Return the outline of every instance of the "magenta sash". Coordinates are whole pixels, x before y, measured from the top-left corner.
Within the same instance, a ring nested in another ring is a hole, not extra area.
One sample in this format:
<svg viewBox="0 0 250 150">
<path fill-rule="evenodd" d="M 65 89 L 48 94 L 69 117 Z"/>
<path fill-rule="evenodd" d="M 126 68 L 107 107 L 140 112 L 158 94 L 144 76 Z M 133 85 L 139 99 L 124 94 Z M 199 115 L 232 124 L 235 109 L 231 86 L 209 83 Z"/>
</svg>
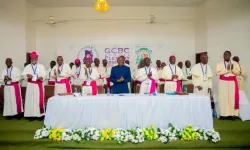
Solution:
<svg viewBox="0 0 250 150">
<path fill-rule="evenodd" d="M 55 81 L 48 81 L 48 85 L 55 85 Z"/>
<path fill-rule="evenodd" d="M 136 81 L 134 82 L 138 85 L 141 85 L 142 82 L 138 81 Z"/>
<path fill-rule="evenodd" d="M 235 85 L 235 95 L 234 100 L 235 98 L 235 104 L 234 108 L 237 109 L 239 109 L 239 91 L 238 82 L 236 76 L 231 76 L 227 77 L 223 76 L 220 76 L 220 80 L 229 81 L 234 81 Z"/>
<path fill-rule="evenodd" d="M 106 78 L 107 84 L 108 87 L 106 87 L 110 89 L 110 93 L 112 93 L 112 89 L 110 83 L 110 78 Z"/>
<path fill-rule="evenodd" d="M 173 79 L 171 80 L 165 80 L 168 81 L 176 82 L 177 88 L 176 87 L 176 92 L 181 92 L 182 91 L 181 88 L 181 81 L 180 80 L 174 81 Z"/>
<path fill-rule="evenodd" d="M 70 85 L 70 81 L 67 77 L 67 79 L 62 79 L 58 82 L 57 80 L 56 83 L 61 84 L 65 84 L 66 86 L 66 92 L 68 93 L 72 93 Z"/>
<path fill-rule="evenodd" d="M 150 78 L 151 82 L 150 93 L 151 94 L 155 93 L 156 89 L 156 83 L 154 79 Z"/>
<path fill-rule="evenodd" d="M 92 88 L 92 95 L 97 95 L 97 88 L 96 81 L 91 81 L 90 85 Z M 83 86 L 87 86 L 87 81 L 84 81 Z"/>
<path fill-rule="evenodd" d="M 32 81 L 30 78 L 28 81 L 29 83 L 38 84 L 39 90 L 39 100 L 40 114 L 43 114 L 44 112 L 44 95 L 43 86 L 43 82 L 39 80 L 35 81 Z"/>
<path fill-rule="evenodd" d="M 16 99 L 17 111 L 18 115 L 20 113 L 22 113 L 22 101 L 20 91 L 20 87 L 18 82 L 13 82 L 10 84 L 5 86 L 14 86 L 15 95 Z"/>
<path fill-rule="evenodd" d="M 110 88 L 110 78 L 106 78 L 108 88 L 109 86 Z"/>
<path fill-rule="evenodd" d="M 158 79 L 162 82 L 165 82 L 166 80 L 162 78 Z"/>
</svg>

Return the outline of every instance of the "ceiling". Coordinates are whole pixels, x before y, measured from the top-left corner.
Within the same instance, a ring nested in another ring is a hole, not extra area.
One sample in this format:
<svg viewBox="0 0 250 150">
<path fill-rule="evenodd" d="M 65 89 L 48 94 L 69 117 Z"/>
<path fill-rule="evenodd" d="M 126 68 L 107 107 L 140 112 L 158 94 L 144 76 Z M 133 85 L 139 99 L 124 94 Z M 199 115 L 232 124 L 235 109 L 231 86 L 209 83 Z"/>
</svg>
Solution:
<svg viewBox="0 0 250 150">
<path fill-rule="evenodd" d="M 177 7 L 193 7 L 198 5 L 205 1 L 206 0 L 106 0 L 109 2 L 110 6 L 128 6 L 132 7 L 143 6 L 160 6 L 164 7 L 168 6 Z M 26 0 L 30 3 L 37 7 L 93 7 L 96 0 Z"/>
</svg>

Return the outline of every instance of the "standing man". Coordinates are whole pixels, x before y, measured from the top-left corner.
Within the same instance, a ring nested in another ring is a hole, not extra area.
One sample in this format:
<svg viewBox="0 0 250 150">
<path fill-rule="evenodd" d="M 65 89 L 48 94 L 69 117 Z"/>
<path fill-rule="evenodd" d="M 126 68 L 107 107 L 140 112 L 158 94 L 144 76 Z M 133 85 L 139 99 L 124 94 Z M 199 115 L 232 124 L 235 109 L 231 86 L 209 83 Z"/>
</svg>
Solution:
<svg viewBox="0 0 250 150">
<path fill-rule="evenodd" d="M 130 73 L 131 73 L 131 79 L 133 75 L 133 72 L 131 66 L 129 65 L 130 63 L 129 60 L 126 60 L 125 56 L 121 55 L 120 57 L 122 57 L 124 61 L 124 65 L 130 68 Z M 129 93 L 131 93 L 131 82 L 132 82 L 132 80 L 130 82 L 128 82 Z M 126 60 L 126 61 L 125 61 Z M 126 62 L 127 62 L 127 63 Z"/>
<path fill-rule="evenodd" d="M 50 67 L 47 71 L 47 73 L 46 77 L 48 81 L 48 83 L 46 84 L 54 86 L 55 84 L 55 79 L 51 78 L 51 76 L 50 75 L 53 68 L 56 64 L 56 62 L 55 61 L 51 61 L 50 63 Z"/>
<path fill-rule="evenodd" d="M 207 64 L 208 62 L 208 57 L 206 53 L 202 54 L 200 56 L 201 63 L 199 63 L 194 66 L 193 67 L 191 72 L 192 76 L 192 82 L 194 86 L 194 93 L 196 93 L 203 96 L 209 96 L 209 98 L 211 94 L 212 82 L 213 72 L 212 74 L 211 67 Z"/>
<path fill-rule="evenodd" d="M 173 55 L 169 57 L 170 64 L 164 67 L 163 69 L 162 78 L 166 80 L 164 88 L 165 92 L 166 93 L 181 92 L 181 81 L 183 77 L 183 74 L 181 70 L 178 66 L 175 65 L 176 61 L 176 57 Z"/>
<path fill-rule="evenodd" d="M 166 65 L 166 63 L 164 62 L 163 63 L 162 61 L 161 66 L 163 69 Z"/>
<path fill-rule="evenodd" d="M 219 110 L 220 118 L 223 119 L 226 117 L 233 120 L 234 116 L 238 116 L 239 108 L 239 91 L 237 79 L 237 76 L 240 75 L 240 68 L 238 63 L 230 60 L 231 56 L 231 52 L 229 51 L 225 51 L 224 54 L 224 60 L 220 62 L 217 64 L 216 73 L 220 78 L 218 88 L 218 98 Z"/>
<path fill-rule="evenodd" d="M 69 65 L 71 69 L 73 69 L 71 68 L 75 65 L 74 64 L 72 61 Z"/>
<path fill-rule="evenodd" d="M 12 65 L 13 63 L 11 58 L 7 58 L 5 62 L 6 62 L 6 64 L 7 68 L 3 70 L 1 76 L 0 81 L 5 84 L 4 89 L 4 107 L 3 116 L 6 116 L 8 120 L 9 119 L 16 115 L 17 119 L 21 119 L 22 116 L 21 115 L 23 112 L 23 107 L 21 95 L 21 91 L 19 83 L 21 76 L 20 70 Z"/>
<path fill-rule="evenodd" d="M 94 69 L 95 67 L 98 72 L 99 78 L 96 82 L 97 82 L 97 86 L 104 86 L 104 82 L 105 78 L 104 80 L 105 73 L 103 72 L 102 71 L 101 67 L 100 66 L 100 62 L 99 58 L 95 58 L 94 61 Z"/>
<path fill-rule="evenodd" d="M 32 121 L 36 119 L 36 117 L 41 117 L 42 120 L 45 113 L 44 100 L 44 89 L 43 80 L 44 80 L 46 76 L 46 72 L 45 67 L 37 62 L 38 60 L 38 55 L 36 52 L 32 52 L 30 55 L 31 60 L 31 64 L 27 65 L 24 70 L 22 74 L 23 77 L 28 81 L 27 85 L 25 101 L 25 111 L 24 116 L 29 118 L 30 121 Z"/>
<path fill-rule="evenodd" d="M 80 78 L 83 82 L 82 93 L 84 94 L 97 95 L 98 93 L 97 85 L 97 81 L 99 78 L 99 74 L 96 68 L 91 66 L 91 62 L 92 63 L 90 58 L 86 58 L 85 61 L 85 65 L 81 71 L 80 76 Z"/>
<path fill-rule="evenodd" d="M 239 90 L 245 91 L 244 90 L 244 83 L 245 85 L 244 80 L 246 76 L 246 72 L 245 67 L 241 64 L 239 62 L 240 60 L 238 56 L 236 56 L 232 59 L 236 62 L 237 62 L 240 68 L 240 72 L 239 76 L 237 76 L 239 86 Z"/>
<path fill-rule="evenodd" d="M 57 95 L 59 93 L 70 93 L 72 92 L 71 89 L 69 77 L 73 76 L 72 75 L 71 69 L 69 65 L 65 63 L 63 63 L 63 58 L 62 56 L 58 56 L 57 59 L 57 65 L 53 67 L 52 71 L 51 72 L 51 77 L 56 80 L 54 94 Z"/>
<path fill-rule="evenodd" d="M 161 86 L 165 84 L 165 80 L 160 77 L 162 77 L 162 73 L 163 67 L 161 66 L 161 62 L 162 61 L 158 60 L 156 62 L 156 67 L 159 79 L 158 81 L 157 79 L 157 92 L 160 93 L 161 91 L 160 92 Z"/>
<path fill-rule="evenodd" d="M 112 81 L 114 85 L 113 86 L 112 93 L 117 94 L 125 93 L 129 93 L 128 83 L 131 82 L 131 75 L 130 68 L 124 65 L 124 57 L 119 56 L 117 61 L 118 65 L 119 66 L 114 66 L 111 71 L 111 75 L 110 77 L 111 83 Z"/>
<path fill-rule="evenodd" d="M 130 61 L 129 60 L 125 60 L 125 64 L 130 65 Z"/>
<path fill-rule="evenodd" d="M 111 92 L 110 77 L 111 69 L 108 65 L 108 61 L 105 59 L 103 59 L 102 62 L 102 66 L 100 67 L 101 71 L 102 73 L 103 71 L 104 85 L 105 89 L 108 90 L 105 88 L 109 88 Z"/>
<path fill-rule="evenodd" d="M 192 85 L 192 81 L 191 68 L 191 63 L 188 59 L 186 62 L 185 60 L 185 68 L 182 69 L 183 74 L 183 78 L 184 82 L 183 80 L 183 85 Z"/>
<path fill-rule="evenodd" d="M 150 62 L 151 62 L 149 58 L 146 58 L 144 59 L 145 65 L 146 66 L 140 69 L 139 69 L 136 79 L 138 80 L 136 81 L 142 82 L 141 85 L 140 90 L 140 94 L 152 94 L 156 92 L 156 81 L 159 80 L 159 79 L 156 69 L 150 66 Z"/>
<path fill-rule="evenodd" d="M 182 62 L 178 62 L 178 64 L 177 64 L 180 69 L 184 68 L 183 67 L 183 63 Z"/>
<path fill-rule="evenodd" d="M 75 64 L 72 68 L 72 81 L 73 85 L 80 86 L 82 85 L 82 81 L 80 80 L 80 76 L 81 70 L 82 68 L 80 59 L 76 58 L 78 59 L 75 59 Z"/>
</svg>

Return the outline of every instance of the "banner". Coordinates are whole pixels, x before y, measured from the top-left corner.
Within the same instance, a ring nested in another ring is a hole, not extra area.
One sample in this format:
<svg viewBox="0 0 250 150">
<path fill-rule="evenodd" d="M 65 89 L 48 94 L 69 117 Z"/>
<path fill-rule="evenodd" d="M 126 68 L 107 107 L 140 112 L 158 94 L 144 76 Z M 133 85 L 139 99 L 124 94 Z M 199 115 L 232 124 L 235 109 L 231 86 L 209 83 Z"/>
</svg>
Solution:
<svg viewBox="0 0 250 150">
<path fill-rule="evenodd" d="M 114 46 L 108 47 L 106 47 L 104 51 L 105 53 L 105 58 L 108 62 L 109 65 L 112 66 L 116 64 L 117 64 L 117 58 L 120 56 L 124 56 L 125 58 L 125 60 L 130 60 L 130 48 L 129 46 L 115 45 Z"/>
<path fill-rule="evenodd" d="M 140 62 L 146 58 L 150 58 L 152 63 L 152 47 L 154 46 L 142 46 L 138 45 L 136 46 L 135 47 L 136 60 L 136 64 L 140 64 Z"/>
<path fill-rule="evenodd" d="M 154 61 L 152 56 L 153 52 L 157 49 L 157 45 L 145 45 L 127 44 L 121 45 L 123 44 L 95 44 L 91 45 L 71 44 L 70 45 L 66 45 L 58 48 L 57 52 L 57 56 L 63 56 L 64 58 L 65 63 L 75 62 L 73 61 L 77 58 L 79 58 L 83 64 L 85 61 L 85 57 L 89 57 L 92 61 L 93 63 L 94 58 L 99 58 L 101 62 L 104 58 L 108 61 L 108 65 L 111 66 L 117 64 L 117 57 L 121 56 L 122 54 L 125 58 L 125 59 L 130 61 L 130 63 L 131 67 L 135 68 L 140 62 L 142 60 L 147 57 L 150 57 L 152 63 Z"/>
</svg>

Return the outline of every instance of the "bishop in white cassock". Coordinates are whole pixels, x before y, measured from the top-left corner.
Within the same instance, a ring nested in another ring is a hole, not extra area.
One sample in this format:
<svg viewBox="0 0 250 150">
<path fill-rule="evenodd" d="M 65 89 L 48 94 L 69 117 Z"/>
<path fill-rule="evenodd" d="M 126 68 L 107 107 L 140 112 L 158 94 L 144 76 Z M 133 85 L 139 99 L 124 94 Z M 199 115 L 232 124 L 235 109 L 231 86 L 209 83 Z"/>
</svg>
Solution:
<svg viewBox="0 0 250 150">
<path fill-rule="evenodd" d="M 140 69 L 139 70 L 136 78 L 137 80 L 137 81 L 141 82 L 140 90 L 140 94 L 152 94 L 156 92 L 157 92 L 156 89 L 156 81 L 159 80 L 159 79 L 156 69 L 150 66 L 150 59 L 148 58 L 146 58 L 144 59 L 145 63 L 145 67 L 144 67 Z"/>
<path fill-rule="evenodd" d="M 207 54 L 203 53 L 205 54 L 201 54 L 200 57 L 201 63 L 199 63 L 192 67 L 192 73 L 191 71 L 192 76 L 192 80 L 194 87 L 194 93 L 199 94 L 197 95 L 208 96 L 210 97 L 212 90 L 211 92 L 212 84 L 212 79 L 213 75 L 212 71 L 210 67 L 207 63 L 208 63 L 208 59 Z"/>
<path fill-rule="evenodd" d="M 164 88 L 165 92 L 166 93 L 181 92 L 181 81 L 183 77 L 183 75 L 182 71 L 179 67 L 175 65 L 176 59 L 177 58 L 173 55 L 169 57 L 170 64 L 164 67 L 163 70 L 162 74 L 162 78 L 166 80 Z"/>
<path fill-rule="evenodd" d="M 162 61 L 158 60 L 156 62 L 156 69 L 158 74 L 159 80 L 157 80 L 157 92 L 160 93 L 160 87 L 165 84 L 165 80 L 161 78 L 162 76 L 163 67 L 161 66 L 161 62 Z"/>
<path fill-rule="evenodd" d="M 22 102 L 21 93 L 19 82 L 21 78 L 21 74 L 19 69 L 13 66 L 12 65 L 12 60 L 11 58 L 7 58 L 6 60 L 6 64 L 7 68 L 3 70 L 1 75 L 0 82 L 3 84 L 5 84 L 4 89 L 4 107 L 3 116 L 9 116 L 7 117 L 18 115 L 16 114 L 21 114 L 23 111 L 23 106 Z"/>
<path fill-rule="evenodd" d="M 108 63 L 106 59 L 103 59 L 102 62 L 103 65 L 100 67 L 100 71 L 103 72 L 104 83 L 105 87 L 109 88 L 111 92 L 110 76 L 111 72 L 111 67 L 108 66 Z"/>
<path fill-rule="evenodd" d="M 53 68 L 56 64 L 56 62 L 55 61 L 51 61 L 50 63 L 50 67 L 47 71 L 46 75 L 46 79 L 47 83 L 45 84 L 53 86 L 55 85 L 55 79 L 51 78 L 50 74 L 51 76 L 51 72 Z"/>
<path fill-rule="evenodd" d="M 71 90 L 70 79 L 68 79 L 72 76 L 72 72 L 71 69 L 69 65 L 65 63 L 63 63 L 63 58 L 62 56 L 58 56 L 57 59 L 57 65 L 53 67 L 51 74 L 51 77 L 56 80 L 54 93 L 55 95 L 59 93 L 69 93 L 73 92 Z"/>
<path fill-rule="evenodd" d="M 245 68 L 242 64 L 241 65 L 239 61 L 240 61 L 239 57 L 237 56 L 236 56 L 232 59 L 236 62 L 237 62 L 240 68 L 240 72 L 238 76 L 237 77 L 239 87 L 239 91 L 240 90 L 244 91 L 244 85 L 245 87 L 244 83 L 245 85 L 246 72 Z"/>
<path fill-rule="evenodd" d="M 182 70 L 183 74 L 183 80 L 182 85 L 189 85 L 194 83 L 192 83 L 192 79 L 191 70 L 192 70 L 191 67 L 191 63 L 188 59 L 186 62 L 185 60 L 185 66 Z"/>
<path fill-rule="evenodd" d="M 44 115 L 45 114 L 44 99 L 44 89 L 43 80 L 44 80 L 46 76 L 46 72 L 45 67 L 37 62 L 38 58 L 38 54 L 36 52 L 32 52 L 30 55 L 31 59 L 31 64 L 27 65 L 24 70 L 22 74 L 23 77 L 28 81 L 27 85 L 25 101 L 25 111 L 24 116 L 27 117 L 40 117 Z"/>
<path fill-rule="evenodd" d="M 100 79 L 96 80 L 97 84 L 97 86 L 104 86 L 105 83 L 106 85 L 106 80 L 104 76 L 105 76 L 105 72 L 104 71 L 100 65 L 100 61 L 99 58 L 95 58 L 94 60 L 94 64 L 93 68 L 95 68 L 98 72 L 99 78 Z"/>
<path fill-rule="evenodd" d="M 86 58 L 85 61 L 85 66 L 81 69 L 80 78 L 83 82 L 82 93 L 84 94 L 97 95 L 98 93 L 97 85 L 97 81 L 99 78 L 99 74 L 96 68 L 91 66 L 91 62 L 90 58 Z"/>
<path fill-rule="evenodd" d="M 82 80 L 80 78 L 81 69 L 83 68 L 81 64 L 81 63 L 80 59 L 76 59 L 75 62 L 75 64 L 72 68 L 72 84 L 74 85 L 81 86 L 82 84 Z"/>
<path fill-rule="evenodd" d="M 239 89 L 238 84 L 237 77 L 240 73 L 240 67 L 238 63 L 234 61 L 230 60 L 231 56 L 231 52 L 229 51 L 225 51 L 224 54 L 224 60 L 217 63 L 216 71 L 216 75 L 219 76 L 218 95 L 219 113 L 222 118 L 225 117 L 231 117 L 238 116 L 239 110 Z"/>
</svg>

